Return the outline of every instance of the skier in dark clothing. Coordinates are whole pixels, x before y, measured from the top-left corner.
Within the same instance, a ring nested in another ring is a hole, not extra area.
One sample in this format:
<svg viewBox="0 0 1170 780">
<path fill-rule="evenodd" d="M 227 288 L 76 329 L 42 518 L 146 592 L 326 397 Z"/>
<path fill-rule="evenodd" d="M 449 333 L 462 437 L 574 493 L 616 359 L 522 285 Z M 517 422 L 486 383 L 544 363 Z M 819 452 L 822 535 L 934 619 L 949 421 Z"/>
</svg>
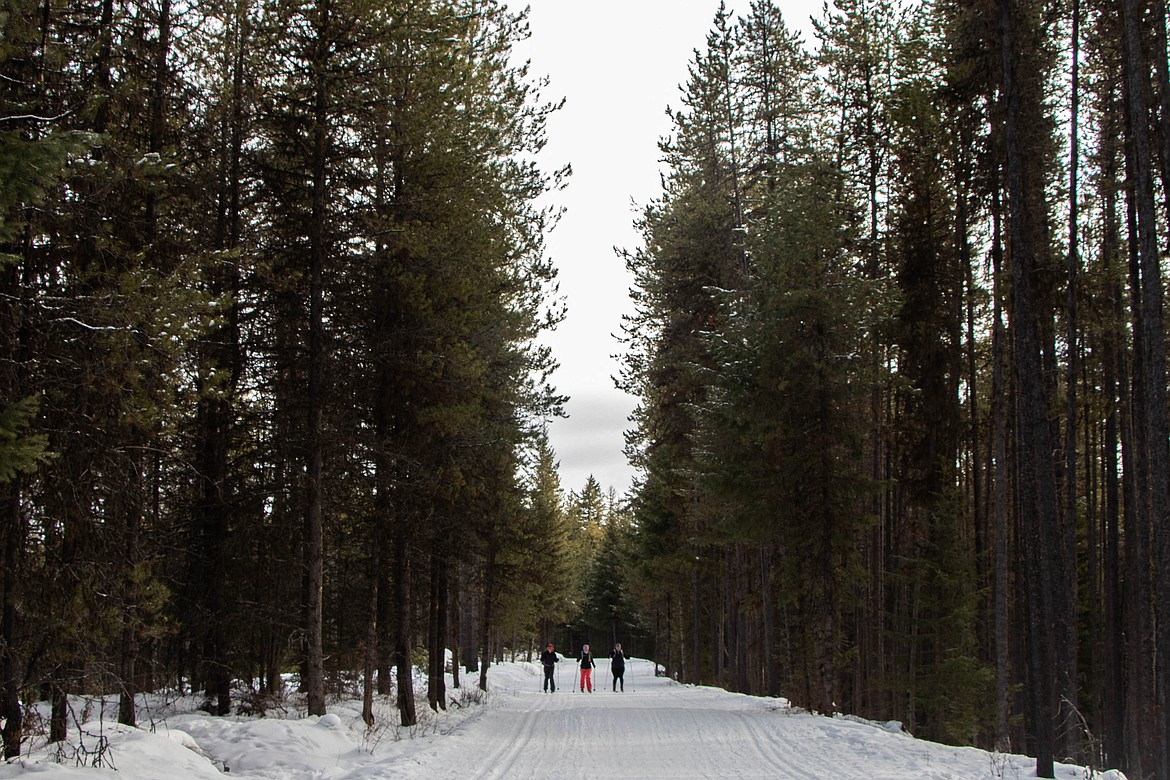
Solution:
<svg viewBox="0 0 1170 780">
<path fill-rule="evenodd" d="M 550 641 L 541 656 L 544 672 L 544 692 L 555 692 L 556 686 L 553 676 L 555 665 L 560 659 L 554 650 L 554 645 Z"/>
<path fill-rule="evenodd" d="M 615 693 L 618 689 L 619 682 L 624 693 L 624 680 L 625 662 L 628 657 L 623 651 L 620 643 L 617 643 L 610 655 L 611 661 L 611 669 L 613 681 L 613 689 Z"/>
<path fill-rule="evenodd" d="M 580 691 L 585 693 L 586 687 L 591 694 L 593 691 L 592 676 L 592 671 L 596 666 L 588 644 L 585 644 L 578 659 L 580 668 Z"/>
</svg>

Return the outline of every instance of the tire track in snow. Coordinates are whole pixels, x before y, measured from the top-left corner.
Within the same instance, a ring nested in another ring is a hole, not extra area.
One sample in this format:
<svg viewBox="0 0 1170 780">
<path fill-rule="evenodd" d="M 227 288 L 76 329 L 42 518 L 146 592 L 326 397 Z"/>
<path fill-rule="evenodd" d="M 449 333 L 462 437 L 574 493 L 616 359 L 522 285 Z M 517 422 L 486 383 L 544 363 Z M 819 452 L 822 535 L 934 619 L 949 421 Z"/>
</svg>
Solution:
<svg viewBox="0 0 1170 780">
<path fill-rule="evenodd" d="M 517 771 L 520 757 L 525 752 L 537 731 L 537 725 L 552 701 L 549 695 L 540 694 L 540 703 L 527 707 L 519 721 L 514 737 L 483 760 L 482 766 L 486 768 L 486 772 L 477 776 L 489 780 L 498 780 L 502 778 L 513 778 L 523 773 Z M 527 702 L 530 697 L 528 694 L 521 694 L 523 701 Z"/>
<path fill-rule="evenodd" d="M 737 780 L 894 780 L 912 776 L 924 780 L 949 780 L 985 777 L 984 768 L 964 774 L 938 759 L 915 762 L 910 773 L 901 757 L 914 750 L 912 743 L 891 741 L 891 736 L 872 726 L 800 714 L 749 697 L 708 688 L 642 678 L 635 693 L 616 694 L 599 687 L 598 693 L 583 695 L 563 688 L 554 695 L 523 691 L 465 724 L 458 737 L 415 755 L 409 765 L 397 764 L 386 775 L 364 775 L 370 778 L 461 780 L 484 778 L 494 780 L 634 778 L 660 780 L 727 778 Z M 875 772 L 875 757 L 883 770 Z"/>
<path fill-rule="evenodd" d="M 759 711 L 741 711 L 735 714 L 740 724 L 740 732 L 747 736 L 764 765 L 774 772 L 776 777 L 798 777 L 810 774 L 810 768 L 805 762 L 793 760 L 793 752 L 781 750 L 777 744 L 778 734 L 766 732 L 759 725 L 760 715 Z"/>
<path fill-rule="evenodd" d="M 755 743 L 758 752 L 765 756 L 765 760 L 775 771 L 774 777 L 809 778 L 822 776 L 826 771 L 825 751 L 811 750 L 808 740 L 815 740 L 815 736 L 800 729 L 794 735 L 792 726 L 796 723 L 789 723 L 789 728 L 768 728 L 774 719 L 792 717 L 781 712 L 765 712 L 758 710 L 743 710 L 738 713 L 741 730 Z M 871 768 L 862 761 L 837 760 L 832 766 L 832 777 L 836 780 L 871 780 L 874 776 Z M 837 754 L 839 758 L 850 751 L 842 750 Z"/>
<path fill-rule="evenodd" d="M 752 706 L 742 709 L 734 699 L 728 700 L 725 692 L 698 686 L 668 684 L 653 693 L 663 711 L 659 717 L 652 715 L 647 720 L 655 724 L 650 733 L 651 739 L 661 739 L 662 734 L 680 726 L 679 716 L 687 715 L 688 729 L 707 742 L 702 755 L 693 757 L 691 762 L 680 762 L 680 769 L 698 771 L 698 776 L 723 776 L 701 770 L 703 759 L 725 752 L 741 758 L 750 754 L 753 767 L 752 777 L 787 778 L 812 778 L 826 776 L 825 753 L 810 749 L 807 740 L 816 741 L 820 735 L 799 727 L 794 720 L 781 725 L 776 719 L 791 717 L 786 711 Z M 832 775 L 835 780 L 872 780 L 872 772 L 863 763 L 845 760 L 833 764 Z"/>
</svg>

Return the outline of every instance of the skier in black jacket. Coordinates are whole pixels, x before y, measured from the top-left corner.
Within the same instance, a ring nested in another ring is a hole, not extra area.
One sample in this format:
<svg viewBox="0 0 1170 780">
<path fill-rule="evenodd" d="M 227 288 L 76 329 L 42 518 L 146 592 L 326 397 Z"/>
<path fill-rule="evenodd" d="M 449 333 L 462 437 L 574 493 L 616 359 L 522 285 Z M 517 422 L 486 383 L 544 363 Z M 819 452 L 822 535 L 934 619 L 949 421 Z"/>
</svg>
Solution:
<svg viewBox="0 0 1170 780">
<path fill-rule="evenodd" d="M 560 659 L 554 650 L 554 645 L 550 641 L 541 656 L 544 672 L 544 692 L 555 692 L 556 686 L 553 676 L 555 665 Z"/>
<path fill-rule="evenodd" d="M 613 691 L 617 692 L 620 681 L 622 693 L 624 691 L 624 680 L 625 662 L 628 657 L 623 651 L 620 643 L 617 643 L 610 655 L 611 661 L 611 669 L 613 681 Z"/>
</svg>

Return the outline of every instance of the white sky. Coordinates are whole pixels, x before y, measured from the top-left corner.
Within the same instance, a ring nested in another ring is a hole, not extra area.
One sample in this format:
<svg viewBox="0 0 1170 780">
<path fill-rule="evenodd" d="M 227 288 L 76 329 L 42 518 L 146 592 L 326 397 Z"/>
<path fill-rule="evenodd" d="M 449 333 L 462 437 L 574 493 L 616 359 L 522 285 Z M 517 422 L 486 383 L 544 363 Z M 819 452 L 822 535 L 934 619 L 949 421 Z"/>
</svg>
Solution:
<svg viewBox="0 0 1170 780">
<path fill-rule="evenodd" d="M 553 378 L 560 392 L 571 396 L 568 419 L 557 419 L 550 424 L 550 439 L 560 461 L 562 488 L 579 491 L 592 473 L 604 489 L 612 486 L 622 495 L 634 476 L 623 454 L 624 433 L 636 401 L 613 387 L 621 364 L 611 357 L 623 348 L 615 338 L 620 332 L 622 314 L 633 313 L 628 294 L 632 282 L 613 247 L 632 249 L 641 243 L 633 224 L 639 208 L 660 194 L 659 140 L 671 131 L 665 108 L 679 105 L 679 86 L 685 84 L 694 50 L 703 48 L 720 0 L 595 0 L 587 4 L 558 0 L 529 0 L 531 37 L 518 51 L 532 62 L 533 75 L 550 77 L 545 99 L 567 98 L 566 107 L 551 120 L 544 158 L 548 171 L 570 162 L 575 171 L 568 188 L 555 199 L 569 210 L 548 240 L 549 252 L 560 271 L 560 287 L 569 307 L 568 319 L 547 339 L 562 367 Z M 807 44 L 812 38 L 810 15 L 821 15 L 821 0 L 778 0 L 787 26 L 802 31 Z M 733 0 L 727 5 L 735 14 L 747 13 L 749 0 Z M 520 7 L 525 0 L 512 0 L 513 7 Z"/>
</svg>

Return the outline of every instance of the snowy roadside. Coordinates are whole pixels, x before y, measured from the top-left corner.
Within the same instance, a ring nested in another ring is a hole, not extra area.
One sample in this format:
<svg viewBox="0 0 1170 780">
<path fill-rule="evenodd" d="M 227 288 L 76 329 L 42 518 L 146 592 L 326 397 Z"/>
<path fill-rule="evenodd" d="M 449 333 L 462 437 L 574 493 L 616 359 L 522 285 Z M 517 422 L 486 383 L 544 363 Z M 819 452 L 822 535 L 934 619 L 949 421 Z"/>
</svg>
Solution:
<svg viewBox="0 0 1170 780">
<path fill-rule="evenodd" d="M 139 728 L 130 728 L 117 723 L 117 697 L 72 699 L 74 720 L 67 743 L 46 746 L 44 735 L 33 735 L 20 759 L 0 765 L 0 779 L 32 777 L 38 780 L 92 780 L 103 777 L 140 780 L 195 780 L 225 776 L 271 780 L 313 780 L 342 773 L 359 778 L 364 765 L 405 757 L 448 735 L 469 719 L 482 716 L 522 686 L 534 687 L 540 673 L 536 664 L 508 663 L 490 667 L 488 696 L 471 687 L 448 691 L 453 700 L 446 711 L 433 712 L 426 706 L 425 691 L 415 679 L 419 697 L 419 724 L 402 728 L 392 699 L 382 698 L 375 701 L 376 727 L 368 730 L 361 717 L 361 699 L 333 700 L 324 717 L 307 716 L 296 696 L 271 709 L 266 717 L 241 715 L 213 717 L 198 709 L 202 696 L 172 697 L 146 694 L 139 699 Z M 47 732 L 48 705 L 31 709 L 28 730 Z"/>
</svg>

